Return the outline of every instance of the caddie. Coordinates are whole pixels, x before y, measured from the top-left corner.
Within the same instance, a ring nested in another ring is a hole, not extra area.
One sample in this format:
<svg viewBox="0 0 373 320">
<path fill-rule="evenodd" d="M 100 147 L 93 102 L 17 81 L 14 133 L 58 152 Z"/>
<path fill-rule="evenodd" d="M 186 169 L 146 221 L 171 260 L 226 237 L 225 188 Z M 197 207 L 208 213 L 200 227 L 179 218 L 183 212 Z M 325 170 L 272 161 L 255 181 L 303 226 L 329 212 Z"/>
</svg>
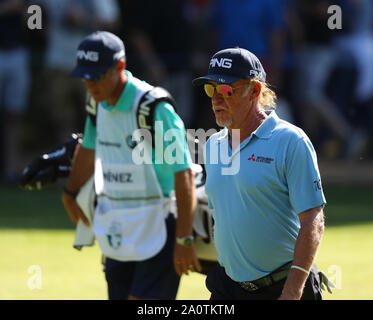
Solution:
<svg viewBox="0 0 373 320">
<path fill-rule="evenodd" d="M 94 174 L 95 189 L 97 200 L 93 223 L 95 237 L 106 260 L 105 269 L 109 299 L 175 299 L 181 274 L 191 271 L 200 271 L 201 267 L 197 258 L 193 240 L 193 214 L 196 202 L 194 176 L 191 166 L 192 162 L 185 138 L 185 129 L 182 121 L 175 111 L 173 100 L 163 88 L 156 88 L 132 75 L 126 68 L 125 48 L 121 39 L 109 32 L 97 31 L 87 36 L 79 45 L 77 55 L 77 65 L 70 76 L 82 78 L 89 93 L 98 104 L 95 117 L 87 117 L 82 145 L 75 152 L 71 170 L 62 198 L 64 205 L 72 220 L 76 223 L 81 219 L 88 223 L 77 203 L 75 197 L 82 185 Z M 154 121 L 148 122 L 150 113 L 153 113 Z M 177 205 L 177 216 L 171 213 Z M 176 204 L 172 196 L 173 190 L 176 197 Z"/>
</svg>

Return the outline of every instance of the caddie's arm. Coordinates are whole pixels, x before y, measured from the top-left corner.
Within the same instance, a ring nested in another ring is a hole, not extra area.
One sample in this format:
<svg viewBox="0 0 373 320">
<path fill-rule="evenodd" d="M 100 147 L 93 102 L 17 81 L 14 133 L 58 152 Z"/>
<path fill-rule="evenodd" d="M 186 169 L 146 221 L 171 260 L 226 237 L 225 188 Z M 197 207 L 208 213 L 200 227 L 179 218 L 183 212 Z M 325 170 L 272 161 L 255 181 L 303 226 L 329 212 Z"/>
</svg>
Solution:
<svg viewBox="0 0 373 320">
<path fill-rule="evenodd" d="M 76 148 L 72 162 L 72 166 L 71 171 L 66 184 L 64 191 L 62 195 L 62 200 L 63 204 L 71 219 L 76 225 L 80 218 L 87 226 L 89 223 L 87 219 L 81 210 L 76 201 L 75 196 L 79 191 L 79 190 L 84 184 L 92 175 L 94 171 L 94 163 L 95 149 L 88 149 L 79 144 L 78 144 Z"/>
<path fill-rule="evenodd" d="M 178 214 L 176 225 L 176 237 L 180 238 L 193 235 L 193 219 L 196 206 L 196 193 L 194 179 L 194 173 L 191 168 L 174 173 L 175 181 L 175 190 Z M 188 270 L 195 271 L 201 271 L 201 266 L 198 260 L 195 247 L 194 245 L 189 247 L 182 245 L 176 243 L 174 253 L 174 264 L 176 272 L 181 276 L 183 273 L 188 274 Z"/>
<path fill-rule="evenodd" d="M 295 246 L 293 263 L 283 289 L 280 300 L 293 300 L 300 299 L 302 295 L 304 286 L 308 276 L 307 272 L 310 270 L 313 263 L 323 235 L 324 229 L 324 216 L 322 207 L 320 206 L 305 211 L 299 214 L 300 223 L 301 225 Z"/>
</svg>

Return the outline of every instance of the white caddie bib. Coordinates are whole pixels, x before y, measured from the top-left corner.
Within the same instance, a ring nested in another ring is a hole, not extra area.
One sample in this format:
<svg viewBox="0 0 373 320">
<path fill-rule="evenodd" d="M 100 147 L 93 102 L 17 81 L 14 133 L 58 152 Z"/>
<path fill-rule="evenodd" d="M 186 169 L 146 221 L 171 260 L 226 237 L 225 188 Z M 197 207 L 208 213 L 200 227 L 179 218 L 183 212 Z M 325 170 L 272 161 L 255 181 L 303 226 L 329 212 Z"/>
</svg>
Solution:
<svg viewBox="0 0 373 320">
<path fill-rule="evenodd" d="M 149 85 L 133 78 L 137 89 L 135 98 L 131 109 L 127 112 L 106 109 L 99 105 L 97 111 L 97 120 L 95 163 L 95 171 L 94 176 L 97 201 L 93 223 L 93 228 L 95 236 L 103 254 L 110 258 L 121 261 L 140 261 L 150 258 L 158 253 L 164 246 L 167 236 L 165 218 L 168 214 L 166 202 L 170 200 L 164 198 L 154 169 L 153 164 L 135 164 L 132 156 L 134 146 L 131 142 L 134 132 L 138 127 L 136 119 L 136 111 L 140 97 L 151 88 Z M 148 155 L 152 148 L 150 144 L 146 146 Z"/>
<path fill-rule="evenodd" d="M 167 234 L 164 219 L 166 218 L 161 214 L 163 207 L 161 203 L 160 204 L 137 208 L 115 209 L 103 214 L 99 214 L 96 212 L 94 220 L 94 230 L 96 238 L 104 255 L 113 259 L 121 261 L 140 261 L 151 257 L 160 251 L 165 244 Z"/>
</svg>

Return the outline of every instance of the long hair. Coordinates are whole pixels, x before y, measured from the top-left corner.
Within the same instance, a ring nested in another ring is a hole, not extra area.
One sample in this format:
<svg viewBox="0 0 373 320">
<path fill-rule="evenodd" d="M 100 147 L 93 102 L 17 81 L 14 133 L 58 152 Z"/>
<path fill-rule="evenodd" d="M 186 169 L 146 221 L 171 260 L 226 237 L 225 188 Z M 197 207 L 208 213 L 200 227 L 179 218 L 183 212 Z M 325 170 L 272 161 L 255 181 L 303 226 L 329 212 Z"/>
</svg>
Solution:
<svg viewBox="0 0 373 320">
<path fill-rule="evenodd" d="M 261 107 L 267 109 L 265 108 L 275 109 L 276 107 L 276 101 L 277 97 L 275 91 L 271 90 L 268 84 L 264 82 L 261 82 L 258 78 L 254 78 L 250 80 L 250 85 L 254 82 L 259 82 L 261 85 L 261 91 L 259 99 L 259 103 Z"/>
</svg>

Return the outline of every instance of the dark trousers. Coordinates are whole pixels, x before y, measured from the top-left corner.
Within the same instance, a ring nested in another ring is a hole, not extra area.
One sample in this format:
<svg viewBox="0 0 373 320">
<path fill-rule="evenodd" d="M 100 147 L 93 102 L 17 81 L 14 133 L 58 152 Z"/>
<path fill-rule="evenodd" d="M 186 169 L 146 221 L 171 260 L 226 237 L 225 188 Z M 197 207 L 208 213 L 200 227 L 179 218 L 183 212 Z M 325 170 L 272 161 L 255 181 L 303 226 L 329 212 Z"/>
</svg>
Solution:
<svg viewBox="0 0 373 320">
<path fill-rule="evenodd" d="M 210 300 L 275 300 L 279 298 L 282 292 L 286 279 L 286 278 L 270 286 L 261 288 L 255 291 L 245 291 L 241 286 L 226 275 L 224 268 L 219 265 L 210 271 L 206 279 L 206 286 L 211 293 Z M 301 300 L 322 300 L 319 275 L 316 266 L 313 266 L 307 279 Z"/>
</svg>

